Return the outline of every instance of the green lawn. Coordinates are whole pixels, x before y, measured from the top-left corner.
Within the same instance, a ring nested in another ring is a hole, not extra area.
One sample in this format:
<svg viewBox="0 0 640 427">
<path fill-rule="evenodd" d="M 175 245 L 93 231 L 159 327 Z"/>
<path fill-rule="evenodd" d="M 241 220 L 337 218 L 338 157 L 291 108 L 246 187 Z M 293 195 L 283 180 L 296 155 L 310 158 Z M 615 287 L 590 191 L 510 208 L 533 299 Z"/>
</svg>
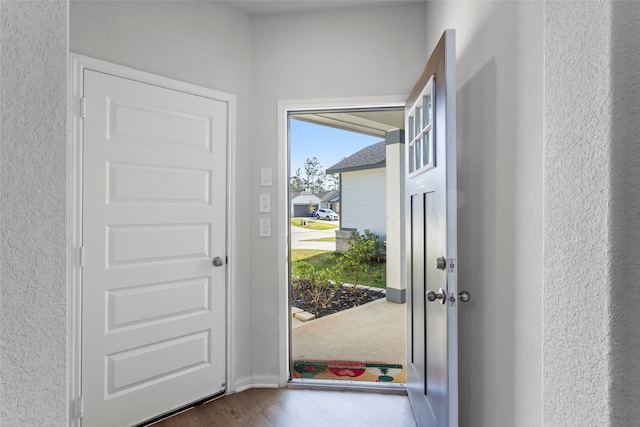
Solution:
<svg viewBox="0 0 640 427">
<path fill-rule="evenodd" d="M 330 256 L 336 252 L 330 251 L 300 249 L 295 249 L 291 251 L 291 262 L 295 264 L 297 262 L 303 260 L 312 264 L 317 270 L 335 266 L 335 260 Z M 369 272 L 364 277 L 360 285 L 382 288 L 386 287 L 386 263 L 375 263 L 370 266 Z M 340 256 L 338 253 L 336 256 Z"/>
<path fill-rule="evenodd" d="M 314 230 L 322 230 L 337 229 L 340 225 L 336 222 L 325 221 L 319 220 L 315 220 L 308 218 L 292 218 L 290 222 L 293 226 Z M 306 225 L 302 225 L 302 220 L 306 220 Z"/>
<path fill-rule="evenodd" d="M 335 235 L 334 237 L 330 237 L 314 239 L 305 240 L 303 241 L 312 242 L 335 242 L 336 240 Z"/>
</svg>

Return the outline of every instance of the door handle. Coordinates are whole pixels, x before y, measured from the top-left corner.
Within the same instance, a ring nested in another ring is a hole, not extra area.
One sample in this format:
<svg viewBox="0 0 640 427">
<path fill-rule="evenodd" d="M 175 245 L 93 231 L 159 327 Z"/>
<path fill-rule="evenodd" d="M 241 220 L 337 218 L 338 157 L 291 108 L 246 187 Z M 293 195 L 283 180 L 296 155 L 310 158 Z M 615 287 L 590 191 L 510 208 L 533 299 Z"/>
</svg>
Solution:
<svg viewBox="0 0 640 427">
<path fill-rule="evenodd" d="M 218 267 L 223 266 L 224 264 L 224 262 L 222 258 L 218 256 L 219 257 L 215 257 L 212 262 L 213 266 Z"/>
<path fill-rule="evenodd" d="M 438 299 L 440 300 L 441 304 L 445 304 L 447 296 L 446 291 L 442 288 L 440 288 L 437 294 L 435 291 L 429 290 L 426 292 L 425 296 L 428 301 L 432 302 Z"/>
<path fill-rule="evenodd" d="M 458 300 L 465 303 L 469 302 L 471 298 L 470 293 L 466 291 L 462 291 L 458 293 Z"/>
</svg>

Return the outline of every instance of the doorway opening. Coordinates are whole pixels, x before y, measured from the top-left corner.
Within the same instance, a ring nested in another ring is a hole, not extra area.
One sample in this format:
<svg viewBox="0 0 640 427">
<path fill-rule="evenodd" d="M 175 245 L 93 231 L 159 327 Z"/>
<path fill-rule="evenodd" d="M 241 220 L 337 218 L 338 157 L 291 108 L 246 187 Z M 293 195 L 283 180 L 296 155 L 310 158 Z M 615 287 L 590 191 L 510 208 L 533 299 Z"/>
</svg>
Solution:
<svg viewBox="0 0 640 427">
<path fill-rule="evenodd" d="M 404 387 L 406 380 L 406 320 L 404 287 L 400 257 L 404 242 L 402 238 L 404 161 L 404 104 L 399 102 L 394 106 L 346 108 L 307 108 L 287 111 L 286 120 L 288 155 L 287 195 L 288 265 L 287 307 L 289 311 L 289 373 L 292 384 L 373 387 Z"/>
</svg>

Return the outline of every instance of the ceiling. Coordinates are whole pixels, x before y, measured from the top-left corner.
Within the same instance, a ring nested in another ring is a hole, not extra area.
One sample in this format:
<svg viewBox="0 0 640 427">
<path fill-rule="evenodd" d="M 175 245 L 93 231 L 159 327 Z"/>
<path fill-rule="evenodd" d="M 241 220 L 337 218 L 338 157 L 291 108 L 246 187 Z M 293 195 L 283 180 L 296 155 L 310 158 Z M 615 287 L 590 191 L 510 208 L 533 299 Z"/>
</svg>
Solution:
<svg viewBox="0 0 640 427">
<path fill-rule="evenodd" d="M 291 114 L 291 118 L 297 119 L 303 121 L 336 128 L 384 138 L 386 132 L 396 129 L 404 129 L 404 108 L 397 109 L 388 109 L 357 111 L 301 113 Z"/>
<path fill-rule="evenodd" d="M 427 0 L 261 0 L 220 0 L 220 2 L 225 3 L 250 15 L 264 15 L 315 11 L 365 7 L 369 7 L 373 5 L 397 5 L 406 4 L 425 3 Z"/>
</svg>

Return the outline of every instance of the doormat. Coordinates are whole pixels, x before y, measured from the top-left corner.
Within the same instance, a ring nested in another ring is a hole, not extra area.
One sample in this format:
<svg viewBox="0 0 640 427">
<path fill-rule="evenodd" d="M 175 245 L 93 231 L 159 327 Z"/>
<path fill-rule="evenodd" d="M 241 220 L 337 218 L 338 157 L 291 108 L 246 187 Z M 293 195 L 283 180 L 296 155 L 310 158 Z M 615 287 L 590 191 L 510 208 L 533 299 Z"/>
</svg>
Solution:
<svg viewBox="0 0 640 427">
<path fill-rule="evenodd" d="M 406 373 L 405 366 L 401 364 L 372 363 L 348 361 L 317 361 L 297 360 L 293 362 L 293 378 L 337 380 L 377 382 L 398 383 L 406 383 Z"/>
</svg>

